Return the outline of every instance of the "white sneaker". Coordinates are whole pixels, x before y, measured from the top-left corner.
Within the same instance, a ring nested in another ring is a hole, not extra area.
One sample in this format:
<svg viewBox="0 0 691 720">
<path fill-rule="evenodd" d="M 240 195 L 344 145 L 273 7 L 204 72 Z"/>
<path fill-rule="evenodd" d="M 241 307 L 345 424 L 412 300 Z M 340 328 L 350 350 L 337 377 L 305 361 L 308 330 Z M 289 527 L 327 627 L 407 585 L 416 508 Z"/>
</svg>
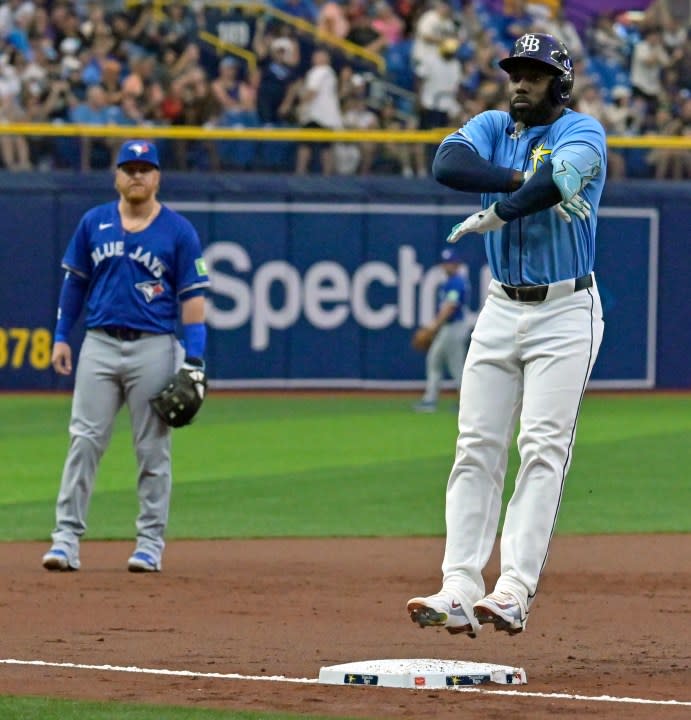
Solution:
<svg viewBox="0 0 691 720">
<path fill-rule="evenodd" d="M 425 597 L 414 597 L 407 602 L 407 610 L 413 622 L 418 624 L 422 629 L 429 626 L 436 627 L 444 627 L 451 634 L 465 634 L 474 639 L 480 628 L 479 624 L 469 610 L 464 608 L 463 603 L 460 598 L 454 596 L 449 592 L 443 590 L 434 595 Z"/>
<path fill-rule="evenodd" d="M 510 593 L 505 591 L 495 591 L 473 605 L 474 616 L 480 624 L 493 624 L 496 631 L 505 631 L 512 635 L 522 632 L 527 622 L 527 613 L 523 609 L 518 599 Z"/>
</svg>

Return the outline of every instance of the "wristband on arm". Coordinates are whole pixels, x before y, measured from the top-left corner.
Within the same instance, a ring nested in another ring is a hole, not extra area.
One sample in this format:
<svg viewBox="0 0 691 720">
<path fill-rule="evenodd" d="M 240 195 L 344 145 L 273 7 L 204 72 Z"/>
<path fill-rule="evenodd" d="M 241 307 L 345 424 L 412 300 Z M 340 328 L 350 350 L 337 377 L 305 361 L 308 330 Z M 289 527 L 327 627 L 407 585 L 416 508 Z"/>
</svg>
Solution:
<svg viewBox="0 0 691 720">
<path fill-rule="evenodd" d="M 183 325 L 183 342 L 185 349 L 185 363 L 202 367 L 204 364 L 203 358 L 205 350 L 207 332 L 205 323 L 193 323 Z"/>
</svg>

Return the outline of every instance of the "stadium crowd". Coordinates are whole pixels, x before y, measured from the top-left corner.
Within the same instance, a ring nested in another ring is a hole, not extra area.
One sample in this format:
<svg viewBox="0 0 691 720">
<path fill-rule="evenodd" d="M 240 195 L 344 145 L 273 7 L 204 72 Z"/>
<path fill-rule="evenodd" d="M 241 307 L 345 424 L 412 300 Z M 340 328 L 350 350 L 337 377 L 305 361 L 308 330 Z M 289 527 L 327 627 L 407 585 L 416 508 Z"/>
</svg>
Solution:
<svg viewBox="0 0 691 720">
<path fill-rule="evenodd" d="M 497 63 L 525 31 L 549 32 L 565 40 L 574 60 L 576 81 L 571 106 L 596 117 L 611 135 L 691 135 L 691 40 L 687 3 L 656 0 L 644 11 L 599 12 L 579 29 L 561 10 L 551 11 L 555 3 L 479 0 L 279 0 L 263 3 L 267 11 L 211 3 L 171 1 L 166 3 L 80 0 L 5 0 L 0 3 L 0 122 L 150 126 L 355 128 L 453 128 L 486 108 L 507 108 L 504 74 Z M 164 141 L 163 154 L 170 169 L 230 169 L 351 174 L 390 173 L 421 177 L 428 173 L 431 145 L 384 143 L 287 143 L 204 139 Z M 121 138 L 46 137 L 0 134 L 0 167 L 5 170 L 109 169 Z M 691 178 L 691 151 L 680 149 L 612 150 L 609 171 L 612 177 Z M 369 60 L 374 52 L 385 60 L 385 72 L 378 72 Z M 304 32 L 304 24 L 280 20 L 286 15 L 312 24 L 316 32 Z M 233 45 L 210 44 L 208 35 Z M 686 15 L 676 12 L 677 5 L 686 6 Z"/>
</svg>

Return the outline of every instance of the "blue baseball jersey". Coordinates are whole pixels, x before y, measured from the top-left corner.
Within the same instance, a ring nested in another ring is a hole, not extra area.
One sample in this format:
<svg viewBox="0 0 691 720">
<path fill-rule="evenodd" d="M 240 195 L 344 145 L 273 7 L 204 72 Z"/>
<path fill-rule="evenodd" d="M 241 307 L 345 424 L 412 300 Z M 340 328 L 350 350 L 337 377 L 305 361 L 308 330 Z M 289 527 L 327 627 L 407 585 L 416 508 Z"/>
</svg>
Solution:
<svg viewBox="0 0 691 720">
<path fill-rule="evenodd" d="M 592 207 L 590 218 L 583 220 L 573 216 L 571 223 L 562 222 L 552 209 L 543 210 L 508 223 L 498 230 L 486 233 L 484 237 L 489 266 L 493 277 L 500 282 L 514 286 L 544 284 L 585 275 L 593 271 L 598 208 L 606 176 L 606 139 L 603 127 L 592 117 L 566 109 L 560 117 L 550 125 L 529 127 L 515 133 L 515 124 L 508 112 L 490 110 L 478 114 L 456 132 L 446 137 L 442 143 L 464 143 L 489 162 L 523 172 L 534 172 L 549 159 L 555 168 L 565 161 L 573 165 L 588 182 L 580 191 L 581 195 Z M 484 209 L 508 196 L 504 193 L 482 193 L 482 205 Z"/>
<path fill-rule="evenodd" d="M 446 320 L 449 323 L 462 320 L 464 316 L 464 307 L 466 303 L 466 283 L 463 277 L 458 273 L 446 278 L 446 281 L 438 288 L 437 295 L 437 312 L 445 303 L 456 303 L 456 308 L 452 315 Z"/>
<path fill-rule="evenodd" d="M 138 232 L 128 232 L 122 228 L 117 200 L 96 207 L 85 213 L 72 236 L 62 262 L 64 268 L 89 281 L 85 323 L 87 328 L 116 325 L 159 334 L 175 332 L 178 315 L 178 301 L 209 286 L 209 281 L 197 232 L 188 220 L 163 205 L 158 215 L 148 227 Z"/>
</svg>

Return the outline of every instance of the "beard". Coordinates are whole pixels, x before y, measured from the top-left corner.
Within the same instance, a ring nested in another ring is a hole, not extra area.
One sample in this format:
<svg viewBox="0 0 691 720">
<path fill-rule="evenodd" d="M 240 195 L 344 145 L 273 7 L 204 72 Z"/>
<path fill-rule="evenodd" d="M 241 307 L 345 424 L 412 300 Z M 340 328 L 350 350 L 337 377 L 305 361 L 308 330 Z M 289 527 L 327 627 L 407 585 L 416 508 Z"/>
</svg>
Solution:
<svg viewBox="0 0 691 720">
<path fill-rule="evenodd" d="M 509 113 L 514 122 L 522 122 L 525 126 L 530 127 L 549 124 L 553 118 L 555 107 L 546 95 L 539 102 L 532 106 L 527 108 L 523 107 L 515 109 L 511 103 Z"/>
</svg>

